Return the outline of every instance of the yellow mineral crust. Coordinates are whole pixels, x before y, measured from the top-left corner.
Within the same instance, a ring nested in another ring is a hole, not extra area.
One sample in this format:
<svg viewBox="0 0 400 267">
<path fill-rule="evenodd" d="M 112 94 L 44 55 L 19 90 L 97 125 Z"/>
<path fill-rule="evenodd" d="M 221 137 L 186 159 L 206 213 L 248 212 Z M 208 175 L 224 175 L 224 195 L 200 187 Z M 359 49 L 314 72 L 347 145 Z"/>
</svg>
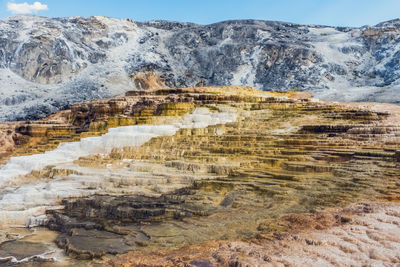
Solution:
<svg viewBox="0 0 400 267">
<path fill-rule="evenodd" d="M 395 251 L 387 246 L 384 253 L 378 248 L 385 240 L 375 240 L 379 232 L 389 239 L 388 231 L 373 228 L 379 223 L 374 215 L 397 214 L 400 197 L 399 175 L 400 171 L 400 108 L 395 105 L 355 103 L 334 103 L 315 100 L 308 93 L 294 92 L 263 92 L 253 88 L 231 86 L 140 90 L 128 92 L 125 96 L 74 105 L 70 111 L 65 111 L 41 122 L 19 123 L 16 132 L 27 139 L 8 152 L 8 157 L 54 149 L 59 143 L 104 134 L 111 128 L 130 125 L 171 123 L 198 108 L 205 108 L 211 112 L 230 112 L 236 114 L 236 121 L 200 128 L 181 128 L 172 135 L 154 137 L 142 145 L 115 148 L 110 153 L 85 156 L 73 162 L 47 168 L 20 178 L 28 180 L 65 181 L 72 180 L 88 190 L 79 197 L 62 199 L 62 216 L 58 211 L 47 214 L 52 228 L 65 232 L 58 242 L 69 254 L 92 258 L 105 256 L 89 245 L 99 239 L 94 231 L 82 233 L 80 229 L 71 231 L 67 223 L 60 223 L 64 215 L 97 224 L 98 229 L 124 236 L 124 245 L 119 244 L 120 253 L 131 250 L 140 251 L 109 262 L 115 266 L 172 266 L 190 264 L 240 265 L 247 262 L 262 266 L 269 263 L 284 264 L 302 264 L 315 263 L 350 264 L 358 259 L 367 262 L 369 258 L 381 263 L 396 262 L 399 258 Z M 385 201 L 381 204 L 372 204 L 373 215 L 359 211 L 355 203 Z M 361 232 L 353 237 L 346 218 L 350 218 Z M 325 234 L 329 240 L 327 244 L 335 253 L 320 249 Z M 371 232 L 376 243 L 370 244 L 363 239 Z M 299 252 L 298 259 L 289 251 L 288 246 Z M 338 259 L 351 254 L 351 258 L 345 262 Z M 366 222 L 372 222 L 371 227 L 363 225 L 363 215 Z M 395 239 L 392 247 L 398 247 L 399 240 Z M 340 210 L 350 205 L 351 212 Z M 310 225 L 311 229 L 301 228 L 302 224 Z M 83 242 L 78 236 L 90 236 Z M 301 236 L 292 235 L 294 231 L 301 232 Z M 388 221 L 388 229 L 396 225 Z M 282 256 L 276 256 L 276 251 L 282 251 Z M 395 222 L 398 216 L 390 215 Z M 361 247 L 353 248 L 358 241 Z M 275 233 L 286 233 L 283 237 Z M 334 214 L 327 210 L 336 209 Z M 308 254 L 313 260 L 307 261 Z M 301 251 L 306 243 L 307 249 Z"/>
</svg>

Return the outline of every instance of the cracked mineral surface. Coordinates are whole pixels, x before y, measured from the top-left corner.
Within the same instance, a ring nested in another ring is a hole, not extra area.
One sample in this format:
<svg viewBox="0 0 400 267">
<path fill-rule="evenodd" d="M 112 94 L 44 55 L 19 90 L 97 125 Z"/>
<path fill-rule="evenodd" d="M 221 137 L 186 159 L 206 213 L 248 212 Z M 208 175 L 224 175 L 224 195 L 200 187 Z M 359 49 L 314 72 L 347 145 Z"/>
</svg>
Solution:
<svg viewBox="0 0 400 267">
<path fill-rule="evenodd" d="M 212 87 L 150 89 L 127 92 L 125 96 L 75 104 L 72 108 L 38 121 L 12 122 L 1 124 L 1 136 L 8 144 L 1 157 L 0 178 L 1 189 L 0 202 L 0 261 L 9 264 L 23 263 L 32 265 L 108 264 L 114 266 L 186 266 L 297 265 L 301 264 L 326 265 L 398 264 L 400 260 L 398 234 L 399 230 L 400 170 L 400 106 L 387 104 L 323 102 L 313 98 L 306 92 L 265 92 L 249 87 Z"/>
</svg>

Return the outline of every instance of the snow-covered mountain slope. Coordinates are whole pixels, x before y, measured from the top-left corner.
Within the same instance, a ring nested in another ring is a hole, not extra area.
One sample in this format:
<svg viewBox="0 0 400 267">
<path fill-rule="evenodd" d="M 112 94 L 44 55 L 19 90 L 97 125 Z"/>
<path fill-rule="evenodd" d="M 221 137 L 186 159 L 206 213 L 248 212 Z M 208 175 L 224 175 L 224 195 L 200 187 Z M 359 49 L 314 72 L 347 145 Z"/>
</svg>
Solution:
<svg viewBox="0 0 400 267">
<path fill-rule="evenodd" d="M 246 20 L 222 22 L 210 25 L 156 21 L 141 23 L 126 19 L 117 19 L 102 17 L 89 17 L 50 18 L 34 16 L 16 16 L 0 20 L 0 120 L 35 119 L 67 107 L 73 103 L 121 94 L 136 87 L 132 75 L 152 72 L 164 79 L 167 86 L 224 85 L 245 85 L 257 87 L 264 90 L 297 90 L 313 92 L 317 98 L 342 101 L 374 101 L 400 103 L 400 20 L 384 22 L 373 27 L 351 28 L 301 25 L 279 22 Z"/>
</svg>

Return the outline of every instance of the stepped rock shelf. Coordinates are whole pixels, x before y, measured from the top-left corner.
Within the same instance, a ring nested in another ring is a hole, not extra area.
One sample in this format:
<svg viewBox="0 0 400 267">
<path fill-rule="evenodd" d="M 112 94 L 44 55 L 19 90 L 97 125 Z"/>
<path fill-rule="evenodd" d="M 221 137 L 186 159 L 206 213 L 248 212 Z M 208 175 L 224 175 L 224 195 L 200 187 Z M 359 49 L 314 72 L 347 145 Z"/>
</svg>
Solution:
<svg viewBox="0 0 400 267">
<path fill-rule="evenodd" d="M 69 110 L 62 111 L 40 121 L 4 123 L 0 125 L 1 160 L 0 175 L 0 263 L 34 265 L 106 264 L 116 266 L 158 266 L 212 266 L 251 263 L 258 265 L 285 263 L 277 254 L 287 255 L 287 263 L 335 264 L 335 260 L 344 256 L 339 253 L 318 254 L 318 249 L 301 252 L 302 261 L 290 256 L 285 246 L 302 247 L 302 242 L 315 247 L 326 237 L 339 239 L 337 231 L 350 232 L 348 225 L 369 224 L 365 232 L 388 237 L 387 230 L 399 232 L 400 168 L 400 107 L 388 104 L 323 102 L 312 98 L 310 94 L 297 92 L 263 92 L 252 88 L 231 86 L 142 90 L 128 92 L 125 96 L 76 104 Z M 368 253 L 351 249 L 355 265 L 369 262 L 392 264 L 400 261 L 400 239 L 384 240 L 385 252 Z M 360 235 L 354 240 L 371 250 L 378 250 L 379 246 L 368 242 Z M 350 241 L 344 240 L 331 245 L 332 251 Z M 391 226 L 381 229 L 372 226 L 384 222 Z"/>
</svg>

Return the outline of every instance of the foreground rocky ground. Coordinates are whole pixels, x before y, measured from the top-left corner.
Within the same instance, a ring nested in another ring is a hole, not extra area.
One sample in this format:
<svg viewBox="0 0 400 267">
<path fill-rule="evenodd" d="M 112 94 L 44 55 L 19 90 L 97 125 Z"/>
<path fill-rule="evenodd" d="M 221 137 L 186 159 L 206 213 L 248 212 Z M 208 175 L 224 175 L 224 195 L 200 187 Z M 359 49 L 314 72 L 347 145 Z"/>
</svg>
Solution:
<svg viewBox="0 0 400 267">
<path fill-rule="evenodd" d="M 150 253 L 141 253 L 133 252 L 109 261 L 106 265 L 113 266 L 226 266 L 397 266 L 400 262 L 400 205 L 396 203 L 377 203 L 371 204 L 363 203 L 340 210 L 312 214 L 296 215 L 286 215 L 281 218 L 281 224 L 290 224 L 290 231 L 282 233 L 275 233 L 268 236 L 261 236 L 250 242 L 232 241 L 212 242 L 194 246 L 188 246 L 176 251 L 165 251 Z"/>
<path fill-rule="evenodd" d="M 393 264 L 398 263 L 398 202 L 400 198 L 399 174 L 400 166 L 400 107 L 387 104 L 355 103 L 342 104 L 315 100 L 308 93 L 290 92 L 265 92 L 245 87 L 199 87 L 183 89 L 156 89 L 129 92 L 124 96 L 79 104 L 41 121 L 4 123 L 1 127 L 4 146 L 0 176 L 0 221 L 1 231 L 0 258 L 7 263 L 73 264 L 148 265 L 191 265 L 195 266 L 293 264 L 332 265 Z M 15 225 L 32 227 L 21 232 Z"/>
</svg>

